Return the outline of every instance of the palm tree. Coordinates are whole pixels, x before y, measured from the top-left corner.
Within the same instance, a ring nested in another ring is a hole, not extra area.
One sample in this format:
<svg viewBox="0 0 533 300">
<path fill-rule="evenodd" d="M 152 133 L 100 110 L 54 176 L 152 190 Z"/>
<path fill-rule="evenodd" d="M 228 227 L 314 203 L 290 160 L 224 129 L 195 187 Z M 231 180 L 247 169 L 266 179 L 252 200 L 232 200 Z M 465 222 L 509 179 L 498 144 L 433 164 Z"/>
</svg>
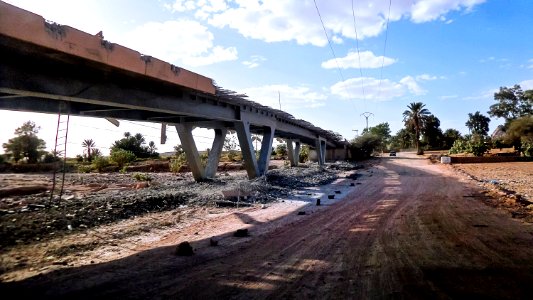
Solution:
<svg viewBox="0 0 533 300">
<path fill-rule="evenodd" d="M 90 162 L 92 161 L 93 153 L 93 149 L 95 146 L 95 142 L 91 139 L 87 139 L 82 142 L 82 146 L 87 149 L 84 150 L 84 151 L 87 156 L 87 160 Z"/>
<path fill-rule="evenodd" d="M 425 108 L 425 104 L 421 102 L 414 102 L 407 105 L 408 110 L 405 110 L 403 114 L 405 126 L 412 126 L 415 132 L 415 142 L 417 150 L 417 155 L 424 154 L 420 146 L 420 133 L 426 120 L 431 113 Z"/>
</svg>

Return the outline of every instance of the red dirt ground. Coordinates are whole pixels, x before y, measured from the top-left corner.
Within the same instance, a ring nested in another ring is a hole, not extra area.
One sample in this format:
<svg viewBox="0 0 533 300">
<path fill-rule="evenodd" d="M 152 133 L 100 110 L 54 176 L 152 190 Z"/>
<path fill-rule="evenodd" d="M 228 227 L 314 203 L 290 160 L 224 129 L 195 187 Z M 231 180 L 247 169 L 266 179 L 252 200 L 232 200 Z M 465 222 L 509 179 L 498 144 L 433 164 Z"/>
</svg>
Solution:
<svg viewBox="0 0 533 300">
<path fill-rule="evenodd" d="M 22 266 L 2 275 L 1 292 L 21 297 L 56 298 L 113 298 L 196 299 L 305 298 L 328 299 L 406 298 L 413 299 L 442 298 L 527 299 L 533 292 L 533 225 L 513 217 L 507 210 L 495 209 L 501 199 L 487 191 L 479 182 L 447 165 L 432 164 L 427 160 L 408 153 L 399 153 L 398 157 L 381 157 L 373 167 L 362 172 L 354 187 L 349 187 L 350 179 L 338 180 L 332 188 L 344 187 L 343 199 L 319 206 L 297 201 L 278 202 L 265 208 L 257 207 L 234 209 L 195 208 L 152 215 L 94 229 L 61 241 L 51 241 L 25 249 L 21 247 L 2 254 L 2 262 L 23 261 Z M 196 254 L 189 257 L 175 256 L 176 245 L 183 241 L 190 241 Z M 144 233 L 140 225 L 163 221 L 176 224 Z M 73 252 L 60 248 L 70 244 L 91 245 L 95 240 L 102 244 Z M 231 232 L 242 227 L 249 228 L 250 236 L 242 238 L 234 237 Z M 138 227 L 140 234 L 121 239 L 120 232 Z M 218 246 L 211 247 L 209 241 L 212 237 L 218 241 Z"/>
</svg>

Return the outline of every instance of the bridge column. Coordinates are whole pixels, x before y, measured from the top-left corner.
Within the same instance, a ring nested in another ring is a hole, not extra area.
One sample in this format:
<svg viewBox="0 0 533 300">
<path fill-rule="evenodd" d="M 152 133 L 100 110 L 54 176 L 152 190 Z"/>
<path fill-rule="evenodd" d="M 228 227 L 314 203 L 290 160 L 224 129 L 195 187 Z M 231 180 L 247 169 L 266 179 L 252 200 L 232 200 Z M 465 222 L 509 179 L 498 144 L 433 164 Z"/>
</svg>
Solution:
<svg viewBox="0 0 533 300">
<path fill-rule="evenodd" d="M 325 164 L 326 148 L 326 142 L 324 139 L 320 138 L 318 138 L 315 143 L 316 145 L 317 159 L 320 166 L 322 166 Z"/>
<path fill-rule="evenodd" d="M 192 125 L 188 124 L 176 124 L 175 127 L 177 131 L 183 148 L 186 155 L 187 161 L 192 173 L 195 180 L 200 182 L 206 178 L 204 169 L 201 163 L 199 155 L 192 133 Z"/>
<path fill-rule="evenodd" d="M 288 139 L 286 141 L 288 153 L 288 155 L 291 167 L 299 166 L 298 165 L 299 161 L 300 147 L 300 142 L 297 140 L 292 140 Z M 293 142 L 294 141 L 294 148 L 293 146 Z"/>
<path fill-rule="evenodd" d="M 205 174 L 207 178 L 214 178 L 217 170 L 224 143 L 225 138 L 227 133 L 227 129 L 215 129 L 215 136 L 210 153 L 209 153 L 207 165 L 205 170 Z"/>
<path fill-rule="evenodd" d="M 256 178 L 260 173 L 251 138 L 250 123 L 246 121 L 240 122 L 235 122 L 235 130 L 236 130 L 240 146 L 245 165 L 245 168 L 250 179 Z"/>
<path fill-rule="evenodd" d="M 259 176 L 264 175 L 268 170 L 269 163 L 271 155 L 271 150 L 273 142 L 275 130 L 274 127 L 264 127 L 263 132 L 263 136 L 258 164 L 259 172 Z"/>
</svg>

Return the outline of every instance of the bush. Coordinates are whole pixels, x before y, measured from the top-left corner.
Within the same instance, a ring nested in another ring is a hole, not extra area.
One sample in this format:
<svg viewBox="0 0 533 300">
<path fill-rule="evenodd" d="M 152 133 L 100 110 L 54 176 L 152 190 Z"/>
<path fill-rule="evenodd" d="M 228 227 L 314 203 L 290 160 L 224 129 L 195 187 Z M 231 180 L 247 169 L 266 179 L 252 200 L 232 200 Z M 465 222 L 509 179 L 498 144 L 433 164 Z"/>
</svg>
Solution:
<svg viewBox="0 0 533 300">
<path fill-rule="evenodd" d="M 456 139 L 458 140 L 455 140 L 452 146 L 449 151 L 449 154 L 456 154 L 469 152 L 470 146 L 469 148 L 469 144 L 467 141 L 460 139 Z"/>
<path fill-rule="evenodd" d="M 284 144 L 278 144 L 276 147 L 276 155 L 280 157 L 284 157 L 288 154 L 287 145 L 283 143 Z"/>
<path fill-rule="evenodd" d="M 169 168 L 172 173 L 176 173 L 180 172 L 182 167 L 185 166 L 187 161 L 184 153 L 182 153 L 175 158 L 170 161 Z"/>
<path fill-rule="evenodd" d="M 90 173 L 93 169 L 92 165 L 79 165 L 78 168 L 78 172 L 81 173 Z"/>
<path fill-rule="evenodd" d="M 77 156 L 76 154 L 76 160 L 78 163 L 82 163 L 84 159 L 83 156 L 78 154 Z"/>
<path fill-rule="evenodd" d="M 61 159 L 57 156 L 51 153 L 46 153 L 43 158 L 43 162 L 46 163 L 51 163 L 60 161 Z"/>
<path fill-rule="evenodd" d="M 133 152 L 121 149 L 113 149 L 111 153 L 110 159 L 117 164 L 119 168 L 121 168 L 125 165 L 133 161 L 137 158 Z"/>
<path fill-rule="evenodd" d="M 3 154 L 2 156 L 0 153 L 0 164 L 3 164 L 5 162 L 5 158 Z"/>
<path fill-rule="evenodd" d="M 375 151 L 381 147 L 382 143 L 381 137 L 370 133 L 366 133 L 358 137 L 353 140 L 350 145 L 350 150 L 353 160 L 359 160 L 366 159 L 372 156 Z"/>
<path fill-rule="evenodd" d="M 138 181 L 151 181 L 152 179 L 148 174 L 142 173 L 136 173 L 131 176 Z"/>
<path fill-rule="evenodd" d="M 533 157 L 533 142 L 522 142 L 522 149 L 524 156 L 529 157 Z"/>
<path fill-rule="evenodd" d="M 93 168 L 97 170 L 98 172 L 102 172 L 104 168 L 110 165 L 109 160 L 105 157 L 97 157 L 93 159 L 92 164 Z"/>
<path fill-rule="evenodd" d="M 309 146 L 307 145 L 302 145 L 301 150 L 300 148 L 299 161 L 301 163 L 305 163 L 309 158 Z"/>
<path fill-rule="evenodd" d="M 469 152 L 476 156 L 482 156 L 486 153 L 489 148 L 484 142 L 478 142 L 474 143 L 470 143 L 470 148 L 468 152 Z"/>
</svg>

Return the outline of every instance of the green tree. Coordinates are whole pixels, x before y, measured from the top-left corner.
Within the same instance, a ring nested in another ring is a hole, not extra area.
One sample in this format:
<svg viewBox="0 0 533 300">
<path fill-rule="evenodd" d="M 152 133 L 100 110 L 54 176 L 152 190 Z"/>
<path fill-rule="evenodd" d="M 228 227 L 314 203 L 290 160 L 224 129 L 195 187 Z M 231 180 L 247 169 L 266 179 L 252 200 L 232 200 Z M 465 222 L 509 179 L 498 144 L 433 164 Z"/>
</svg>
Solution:
<svg viewBox="0 0 533 300">
<path fill-rule="evenodd" d="M 136 158 L 135 154 L 133 152 L 121 149 L 117 149 L 111 152 L 111 154 L 110 159 L 117 164 L 119 168 L 121 168 L 125 165 L 135 160 Z"/>
<path fill-rule="evenodd" d="M 533 116 L 525 116 L 517 119 L 511 122 L 506 132 L 506 136 L 505 141 L 513 145 L 516 149 L 526 154 L 525 150 L 530 148 L 533 144 Z"/>
<path fill-rule="evenodd" d="M 28 121 L 14 131 L 16 137 L 8 140 L 8 142 L 3 144 L 3 147 L 6 155 L 12 158 L 16 162 L 22 159 L 26 158 L 29 163 L 36 163 L 45 152 L 45 142 L 36 135 L 40 129 L 33 121 Z"/>
<path fill-rule="evenodd" d="M 91 139 L 87 139 L 82 142 L 82 146 L 86 149 L 84 149 L 84 153 L 88 162 L 91 162 L 93 158 L 93 151 L 96 145 L 94 141 Z"/>
<path fill-rule="evenodd" d="M 148 144 L 148 151 L 151 157 L 158 157 L 160 153 L 156 152 L 157 148 L 155 143 L 154 141 L 150 141 Z"/>
<path fill-rule="evenodd" d="M 447 129 L 443 134 L 443 147 L 447 149 L 449 149 L 454 145 L 455 141 L 460 139 L 462 138 L 461 134 L 458 130 L 454 129 Z"/>
<path fill-rule="evenodd" d="M 484 138 L 487 136 L 489 129 L 490 118 L 487 117 L 482 114 L 478 111 L 474 114 L 470 113 L 468 115 L 468 120 L 465 124 L 470 130 L 473 135 L 476 136 Z"/>
<path fill-rule="evenodd" d="M 281 157 L 285 157 L 287 154 L 288 153 L 287 146 L 285 143 L 281 143 L 276 146 L 276 155 L 277 155 Z"/>
<path fill-rule="evenodd" d="M 377 125 L 373 127 L 369 127 L 367 132 L 366 127 L 363 131 L 363 134 L 369 133 L 380 138 L 380 144 L 377 148 L 382 151 L 384 150 L 388 143 L 390 138 L 391 138 L 391 133 L 389 124 L 386 122 Z"/>
<path fill-rule="evenodd" d="M 111 148 L 111 153 L 119 149 L 132 152 L 136 157 L 143 158 L 147 158 L 151 156 L 149 149 L 149 147 L 145 146 L 145 139 L 142 134 L 138 133 L 133 136 L 128 132 L 125 132 L 123 138 L 119 140 L 114 142 Z"/>
<path fill-rule="evenodd" d="M 417 155 L 424 154 L 420 146 L 420 137 L 421 131 L 424 126 L 425 122 L 427 118 L 430 114 L 429 110 L 427 110 L 422 102 L 413 102 L 408 105 L 408 110 L 405 110 L 403 114 L 405 124 L 408 129 L 410 127 L 414 129 L 415 135 L 414 137 L 417 150 Z"/>
<path fill-rule="evenodd" d="M 494 99 L 498 102 L 490 106 L 488 113 L 492 117 L 504 118 L 506 121 L 505 127 L 507 128 L 512 120 L 514 120 L 520 117 L 533 114 L 533 90 L 529 90 L 523 91 L 520 85 L 515 85 L 511 88 L 505 87 L 500 87 L 500 90 L 494 94 Z"/>
<path fill-rule="evenodd" d="M 429 147 L 434 148 L 440 148 L 442 144 L 443 138 L 443 134 L 440 128 L 440 120 L 436 116 L 432 115 L 427 116 L 422 129 L 423 136 L 423 140 Z"/>
<path fill-rule="evenodd" d="M 381 137 L 370 133 L 366 133 L 362 135 L 357 137 L 351 141 L 350 145 L 350 149 L 351 155 L 353 160 L 362 160 L 371 157 L 374 152 L 380 147 L 382 142 Z"/>
</svg>

